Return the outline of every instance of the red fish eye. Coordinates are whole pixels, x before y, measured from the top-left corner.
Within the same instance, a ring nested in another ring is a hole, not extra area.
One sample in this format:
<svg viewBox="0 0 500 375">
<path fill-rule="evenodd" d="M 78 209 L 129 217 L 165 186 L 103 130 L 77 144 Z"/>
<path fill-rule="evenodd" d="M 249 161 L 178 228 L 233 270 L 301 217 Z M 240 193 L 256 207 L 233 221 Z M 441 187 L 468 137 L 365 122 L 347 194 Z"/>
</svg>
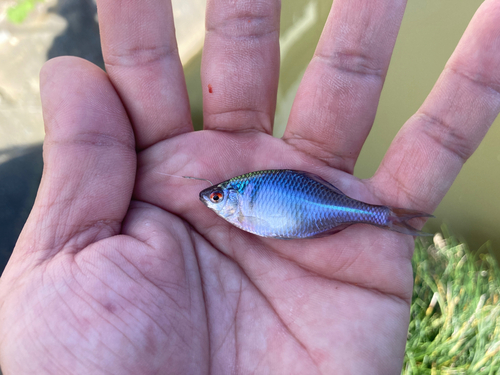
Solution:
<svg viewBox="0 0 500 375">
<path fill-rule="evenodd" d="M 209 197 L 212 202 L 217 203 L 221 201 L 223 197 L 223 194 L 219 191 L 215 191 L 217 192 L 212 192 Z"/>
</svg>

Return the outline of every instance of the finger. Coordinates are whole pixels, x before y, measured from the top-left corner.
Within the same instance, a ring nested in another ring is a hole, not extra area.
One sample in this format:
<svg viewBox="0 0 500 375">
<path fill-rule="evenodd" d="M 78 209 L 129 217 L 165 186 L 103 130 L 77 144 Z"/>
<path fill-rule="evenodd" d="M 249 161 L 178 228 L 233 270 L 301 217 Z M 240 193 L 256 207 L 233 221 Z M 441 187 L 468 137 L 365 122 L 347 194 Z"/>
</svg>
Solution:
<svg viewBox="0 0 500 375">
<path fill-rule="evenodd" d="M 379 188 L 382 188 L 404 207 L 409 206 L 430 212 L 434 210 L 446 193 L 465 162 L 477 148 L 500 110 L 500 21 L 500 1 L 485 1 L 476 13 L 432 91 L 417 113 L 409 119 L 393 141 L 372 182 Z"/>
<path fill-rule="evenodd" d="M 333 1 L 332 8 L 313 58 L 308 67 L 298 90 L 283 138 L 298 149 L 325 161 L 328 165 L 352 173 L 357 158 L 373 123 L 381 91 L 405 7 L 405 0 L 382 1 L 346 0 Z"/>
<path fill-rule="evenodd" d="M 228 0 L 209 0 L 207 6 L 206 26 L 207 30 L 202 63 L 202 86 L 204 90 L 203 102 L 204 108 L 204 123 L 206 129 L 218 129 L 235 131 L 250 130 L 257 130 L 271 133 L 275 110 L 279 70 L 279 27 L 280 1 L 276 0 L 261 1 L 245 0 L 236 2 Z"/>
<path fill-rule="evenodd" d="M 64 248 L 72 251 L 77 251 L 94 241 L 119 233 L 122 220 L 126 214 L 134 184 L 136 159 L 132 130 L 125 111 L 116 92 L 103 71 L 85 60 L 74 58 L 57 58 L 46 63 L 41 73 L 41 93 L 46 133 L 44 144 L 44 172 L 33 210 L 21 236 L 22 248 L 38 252 L 43 260 Z"/>
<path fill-rule="evenodd" d="M 106 69 L 125 106 L 134 127 L 137 147 L 143 149 L 161 140 L 192 130 L 188 98 L 182 66 L 178 53 L 170 1 L 164 0 L 138 1 L 133 0 L 115 1 L 105 1 L 97 0 L 103 53 Z"/>
</svg>

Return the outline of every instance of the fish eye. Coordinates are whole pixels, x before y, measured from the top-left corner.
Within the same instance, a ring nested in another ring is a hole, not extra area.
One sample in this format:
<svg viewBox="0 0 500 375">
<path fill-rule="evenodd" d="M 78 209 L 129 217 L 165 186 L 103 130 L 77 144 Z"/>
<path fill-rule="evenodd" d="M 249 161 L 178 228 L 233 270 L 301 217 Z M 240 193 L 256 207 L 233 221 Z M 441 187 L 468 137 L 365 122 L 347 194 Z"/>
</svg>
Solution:
<svg viewBox="0 0 500 375">
<path fill-rule="evenodd" d="M 214 203 L 218 203 L 222 200 L 223 196 L 222 192 L 218 191 L 214 191 L 216 192 L 212 192 L 209 197 L 212 202 Z"/>
</svg>

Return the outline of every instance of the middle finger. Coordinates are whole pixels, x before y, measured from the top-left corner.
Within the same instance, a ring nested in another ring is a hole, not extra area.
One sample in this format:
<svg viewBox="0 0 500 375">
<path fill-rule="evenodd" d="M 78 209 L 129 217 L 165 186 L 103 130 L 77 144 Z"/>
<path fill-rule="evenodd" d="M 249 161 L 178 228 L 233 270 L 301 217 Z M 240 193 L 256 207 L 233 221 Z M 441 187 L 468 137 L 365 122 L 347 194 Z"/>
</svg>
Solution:
<svg viewBox="0 0 500 375">
<path fill-rule="evenodd" d="M 275 109 L 279 70 L 279 30 L 280 0 L 242 0 L 238 1 L 226 0 L 209 0 L 207 4 L 206 29 L 207 28 L 201 73 L 203 90 L 204 124 L 205 129 L 217 129 L 229 131 L 257 130 L 271 133 Z"/>
</svg>

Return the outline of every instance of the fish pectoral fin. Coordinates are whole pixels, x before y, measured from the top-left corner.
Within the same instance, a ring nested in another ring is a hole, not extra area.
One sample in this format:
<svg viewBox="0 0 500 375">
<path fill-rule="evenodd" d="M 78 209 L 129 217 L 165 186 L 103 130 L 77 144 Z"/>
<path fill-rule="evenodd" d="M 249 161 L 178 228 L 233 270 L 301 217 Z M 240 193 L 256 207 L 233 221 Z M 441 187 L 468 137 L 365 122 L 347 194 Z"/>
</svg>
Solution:
<svg viewBox="0 0 500 375">
<path fill-rule="evenodd" d="M 314 238 L 319 238 L 329 236 L 333 234 L 337 233 L 345 229 L 354 223 L 349 223 L 347 224 L 341 224 L 335 227 L 328 230 L 314 235 L 306 238 L 309 238 L 307 239 Z"/>
<path fill-rule="evenodd" d="M 264 219 L 252 216 L 247 216 L 239 215 L 238 220 L 243 227 L 249 229 L 268 228 L 270 227 L 270 223 Z"/>
</svg>

